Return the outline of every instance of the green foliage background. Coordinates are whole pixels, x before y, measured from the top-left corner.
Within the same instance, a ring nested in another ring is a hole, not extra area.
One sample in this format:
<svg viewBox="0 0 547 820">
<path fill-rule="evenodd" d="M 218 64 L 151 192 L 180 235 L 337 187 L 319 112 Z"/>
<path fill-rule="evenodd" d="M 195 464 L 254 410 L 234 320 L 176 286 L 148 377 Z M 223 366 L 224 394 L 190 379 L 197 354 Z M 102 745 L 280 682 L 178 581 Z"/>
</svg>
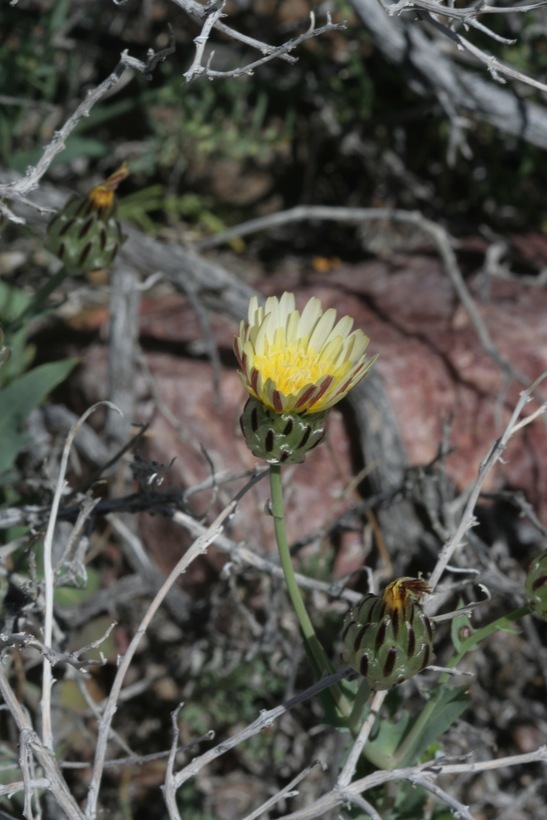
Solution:
<svg viewBox="0 0 547 820">
<path fill-rule="evenodd" d="M 464 233 L 483 221 L 495 229 L 542 226 L 545 216 L 544 192 L 547 172 L 539 150 L 480 123 L 471 123 L 465 131 L 472 157 L 458 155 L 452 167 L 446 165 L 450 128 L 444 111 L 411 92 L 405 78 L 387 64 L 346 3 L 338 3 L 335 20 L 347 20 L 347 29 L 303 44 L 294 66 L 280 61 L 263 66 L 250 77 L 186 85 L 182 77 L 191 60 L 197 28 L 167 0 L 154 3 L 154 16 L 147 16 L 145 4 L 135 2 L 116 8 L 106 0 L 75 9 L 69 0 L 53 0 L 39 4 L 29 1 L 0 7 L 0 27 L 9 34 L 0 45 L 0 93 L 12 101 L 0 107 L 0 164 L 22 173 L 38 157 L 43 146 L 89 88 L 110 73 L 124 47 L 141 59 L 147 49 L 166 47 L 168 23 L 175 29 L 176 52 L 160 65 L 150 80 L 137 74 L 123 89 L 100 104 L 72 135 L 63 154 L 56 159 L 54 178 L 72 187 L 85 184 L 88 175 L 104 175 L 123 159 L 129 160 L 133 176 L 124 188 L 128 201 L 126 213 L 145 229 L 158 232 L 164 225 L 179 226 L 182 221 L 201 235 L 265 211 L 302 204 L 384 205 L 422 209 L 428 216 L 449 220 L 455 231 Z M 308 24 L 303 6 L 290 15 L 290 4 L 262 3 L 258 11 L 233 11 L 232 23 L 251 36 L 277 44 Z M 489 40 L 487 48 L 519 68 L 541 77 L 547 66 L 547 46 L 544 32 L 526 15 L 520 24 L 518 44 L 509 49 Z M 227 70 L 249 59 L 250 53 L 220 39 L 215 52 L 216 65 Z M 507 37 L 518 22 L 501 15 L 488 21 Z M 347 231 L 336 249 L 348 248 Z M 396 156 L 399 171 L 389 157 Z"/>
</svg>

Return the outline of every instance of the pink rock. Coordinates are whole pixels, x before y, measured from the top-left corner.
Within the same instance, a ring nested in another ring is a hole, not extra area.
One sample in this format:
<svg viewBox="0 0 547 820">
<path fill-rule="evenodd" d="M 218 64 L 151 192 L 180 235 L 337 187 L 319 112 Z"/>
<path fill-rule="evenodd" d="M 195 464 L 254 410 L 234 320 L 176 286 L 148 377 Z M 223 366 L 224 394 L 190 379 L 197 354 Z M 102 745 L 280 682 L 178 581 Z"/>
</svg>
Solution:
<svg viewBox="0 0 547 820">
<path fill-rule="evenodd" d="M 408 259 L 396 268 L 382 262 L 369 262 L 325 274 L 312 273 L 277 276 L 256 285 L 266 295 L 293 289 L 301 306 L 313 295 L 342 314 L 349 314 L 370 337 L 370 353 L 380 352 L 377 367 L 394 412 L 410 466 L 429 463 L 436 456 L 444 422 L 451 420 L 451 438 L 455 451 L 447 460 L 448 473 L 459 491 L 470 484 L 495 438 L 501 434 L 522 387 L 514 381 L 506 384 L 497 366 L 483 350 L 472 323 L 456 297 L 446 275 L 434 259 L 421 256 Z M 165 463 L 177 456 L 165 484 L 187 488 L 205 480 L 211 473 L 210 460 L 216 473 L 246 470 L 257 463 L 244 444 L 237 421 L 247 396 L 237 376 L 230 344 L 238 323 L 214 316 L 210 322 L 225 363 L 221 380 L 222 405 L 215 405 L 210 362 L 171 352 L 149 352 L 145 355 L 159 401 L 151 414 L 149 389 L 142 383 L 135 418 L 152 422 L 146 441 L 147 457 Z M 331 414 L 328 442 L 309 454 L 304 464 L 285 468 L 288 537 L 295 541 L 326 526 L 355 502 L 355 494 L 347 489 L 353 479 L 352 444 L 340 413 L 335 409 Z M 500 353 L 531 380 L 547 369 L 547 295 L 543 290 L 511 282 L 489 282 L 487 298 L 480 298 L 484 283 L 478 275 L 470 282 L 479 312 Z M 547 512 L 547 440 L 541 419 L 517 434 L 505 453 L 505 462 L 493 471 L 487 490 L 509 487 L 523 491 L 541 514 Z M 200 340 L 200 330 L 192 310 L 181 296 L 171 295 L 156 301 L 148 296 L 141 310 L 141 336 L 175 346 Z M 268 489 L 266 478 L 243 500 L 227 531 L 235 541 L 244 540 L 264 554 L 275 550 L 272 522 L 265 512 Z M 159 562 L 168 570 L 189 542 L 172 522 L 143 515 L 141 534 Z M 103 397 L 99 385 L 106 385 L 104 350 L 89 351 L 91 365 L 82 379 L 89 403 Z M 344 536 L 347 552 L 338 559 L 337 570 L 343 574 L 363 564 L 365 553 Z M 219 566 L 225 559 L 212 557 L 193 568 L 192 582 L 205 584 L 212 565 Z M 242 480 L 221 486 L 213 508 L 221 508 L 242 485 Z M 191 505 L 198 514 L 210 514 L 211 490 L 192 496 Z M 332 546 L 327 538 L 318 551 Z M 317 546 L 309 553 L 317 557 Z"/>
</svg>

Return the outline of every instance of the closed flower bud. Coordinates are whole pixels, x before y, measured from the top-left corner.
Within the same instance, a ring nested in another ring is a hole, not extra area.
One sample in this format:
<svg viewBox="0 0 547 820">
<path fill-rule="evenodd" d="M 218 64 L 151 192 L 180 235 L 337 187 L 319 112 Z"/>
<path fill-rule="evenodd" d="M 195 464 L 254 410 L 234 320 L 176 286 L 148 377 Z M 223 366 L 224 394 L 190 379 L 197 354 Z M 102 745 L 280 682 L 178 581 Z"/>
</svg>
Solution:
<svg viewBox="0 0 547 820">
<path fill-rule="evenodd" d="M 124 162 L 121 167 L 103 183 L 95 187 L 87 196 L 72 198 L 51 221 L 47 230 L 47 248 L 63 262 L 65 268 L 70 271 L 89 272 L 110 266 L 114 259 L 124 239 L 116 214 L 115 192 L 120 182 L 128 176 L 128 166 Z"/>
<path fill-rule="evenodd" d="M 526 596 L 529 604 L 533 612 L 542 619 L 547 620 L 547 549 L 538 555 L 534 560 L 530 566 L 525 586 Z"/>
<path fill-rule="evenodd" d="M 351 609 L 345 619 L 342 636 L 345 647 L 342 657 L 345 662 L 365 677 L 371 689 L 378 690 L 388 689 L 414 676 L 430 664 L 433 657 L 433 633 L 431 624 L 419 601 L 428 590 L 427 584 L 421 579 L 403 577 L 386 586 L 383 596 L 368 594 L 358 606 Z"/>
<path fill-rule="evenodd" d="M 247 444 L 253 454 L 271 464 L 303 463 L 306 454 L 320 443 L 324 437 L 327 412 L 304 416 L 294 413 L 277 413 L 256 399 L 252 398 L 247 401 L 240 420 L 241 428 Z"/>
</svg>

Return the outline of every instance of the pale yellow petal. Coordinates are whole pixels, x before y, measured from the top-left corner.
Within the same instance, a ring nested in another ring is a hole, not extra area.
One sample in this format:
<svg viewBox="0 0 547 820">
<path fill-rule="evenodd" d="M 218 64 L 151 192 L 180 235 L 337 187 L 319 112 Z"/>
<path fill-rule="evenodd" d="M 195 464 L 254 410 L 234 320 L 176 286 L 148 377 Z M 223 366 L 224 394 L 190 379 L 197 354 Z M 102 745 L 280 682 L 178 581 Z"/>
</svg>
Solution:
<svg viewBox="0 0 547 820">
<path fill-rule="evenodd" d="M 336 321 L 336 312 L 334 309 L 330 308 L 322 315 L 315 325 L 309 341 L 309 348 L 318 351 L 320 351 L 331 333 Z"/>
<path fill-rule="evenodd" d="M 302 312 L 300 320 L 300 335 L 304 338 L 309 338 L 311 335 L 315 326 L 319 320 L 322 314 L 321 303 L 317 297 L 312 297 L 308 302 Z"/>
</svg>

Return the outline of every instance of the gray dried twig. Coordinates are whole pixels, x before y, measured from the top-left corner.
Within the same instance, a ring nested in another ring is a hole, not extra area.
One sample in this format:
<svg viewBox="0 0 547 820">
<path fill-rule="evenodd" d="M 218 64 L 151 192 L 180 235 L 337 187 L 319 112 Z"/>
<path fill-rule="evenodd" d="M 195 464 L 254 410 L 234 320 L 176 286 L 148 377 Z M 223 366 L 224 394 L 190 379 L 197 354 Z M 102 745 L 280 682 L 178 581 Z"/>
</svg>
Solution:
<svg viewBox="0 0 547 820">
<path fill-rule="evenodd" d="M 69 789 L 53 751 L 43 743 L 36 732 L 26 711 L 19 702 L 7 678 L 4 665 L 0 665 L 0 692 L 11 716 L 15 722 L 20 736 L 20 755 L 26 755 L 31 752 L 43 769 L 48 781 L 48 789 L 55 798 L 59 805 L 71 820 L 84 820 L 84 817 Z M 28 805 L 29 795 L 33 793 L 37 780 L 28 778 L 28 765 L 23 761 L 21 768 L 24 777 L 25 789 L 25 804 Z"/>
<path fill-rule="evenodd" d="M 147 74 L 149 70 L 147 62 L 143 62 L 129 56 L 128 52 L 124 51 L 117 65 L 110 75 L 95 88 L 90 90 L 85 98 L 57 132 L 44 150 L 38 162 L 27 170 L 25 176 L 6 183 L 0 184 L 0 199 L 22 201 L 32 206 L 31 202 L 26 199 L 27 194 L 35 189 L 57 155 L 64 150 L 66 141 L 81 120 L 89 115 L 93 107 L 110 92 L 118 83 L 127 70 L 132 69 Z M 18 217 L 4 206 L 3 212 L 12 221 L 21 223 L 25 220 Z"/>
<path fill-rule="evenodd" d="M 378 48 L 387 60 L 401 68 L 401 79 L 423 96 L 436 98 L 443 110 L 448 99 L 454 110 L 472 120 L 489 123 L 503 132 L 511 134 L 543 148 L 547 147 L 547 109 L 541 101 L 536 102 L 522 96 L 514 89 L 508 89 L 479 73 L 470 71 L 457 63 L 452 54 L 447 54 L 438 43 L 445 38 L 432 39 L 416 20 L 402 16 L 391 17 L 377 0 L 349 0 L 363 25 L 371 34 Z M 439 13 L 445 16 L 451 10 L 451 6 L 438 3 Z M 476 4 L 477 13 L 481 13 L 481 4 Z"/>
<path fill-rule="evenodd" d="M 43 641 L 46 646 L 52 646 L 53 630 L 53 617 L 55 578 L 55 569 L 53 559 L 53 538 L 61 497 L 65 488 L 65 478 L 70 450 L 74 439 L 80 427 L 99 406 L 106 405 L 116 410 L 115 406 L 108 402 L 99 402 L 87 410 L 80 418 L 72 428 L 67 438 L 63 452 L 57 481 L 44 541 L 43 554 L 44 592 Z M 42 720 L 42 734 L 44 747 L 53 751 L 53 733 L 51 719 L 51 692 L 53 681 L 51 664 L 46 657 L 43 662 L 41 712 Z"/>
<path fill-rule="evenodd" d="M 547 371 L 537 378 L 534 383 L 521 393 L 519 400 L 503 433 L 498 440 L 494 442 L 485 458 L 480 464 L 477 478 L 470 490 L 467 502 L 459 523 L 454 533 L 444 546 L 439 556 L 437 563 L 429 580 L 430 586 L 434 590 L 448 565 L 454 553 L 462 543 L 465 533 L 475 524 L 474 511 L 482 488 L 487 477 L 493 468 L 500 460 L 510 439 L 521 429 L 531 423 L 539 416 L 545 413 L 547 409 L 547 403 L 542 404 L 532 413 L 524 418 L 520 418 L 523 409 L 530 400 L 536 389 L 547 376 Z"/>
<path fill-rule="evenodd" d="M 119 665 L 106 702 L 100 722 L 92 775 L 87 798 L 85 813 L 86 820 L 95 820 L 98 810 L 97 806 L 100 786 L 102 780 L 106 759 L 107 746 L 113 719 L 116 712 L 126 674 L 137 650 L 154 616 L 178 578 L 198 556 L 203 555 L 220 534 L 226 521 L 234 512 L 240 499 L 262 476 L 252 478 L 217 517 L 202 536 L 197 539 L 177 563 L 153 599 L 139 625 Z"/>
<path fill-rule="evenodd" d="M 454 249 L 455 241 L 442 226 L 427 218 L 418 211 L 406 211 L 401 209 L 379 208 L 350 208 L 333 206 L 303 205 L 248 221 L 200 242 L 197 247 L 203 249 L 219 246 L 236 237 L 242 237 L 264 230 L 302 221 L 323 220 L 358 224 L 369 221 L 383 221 L 408 224 L 413 225 L 433 240 L 451 283 L 470 318 L 484 349 L 506 376 L 514 378 L 522 385 L 528 387 L 529 378 L 513 366 L 510 361 L 498 351 L 487 328 L 478 311 L 461 272 Z"/>
<path fill-rule="evenodd" d="M 262 732 L 272 726 L 274 722 L 296 706 L 314 697 L 325 689 L 337 683 L 348 675 L 352 670 L 345 669 L 325 677 L 307 689 L 296 695 L 286 702 L 270 710 L 263 711 L 256 720 L 237 733 L 227 738 L 211 749 L 194 759 L 176 774 L 172 771 L 168 771 L 164 792 L 170 815 L 171 820 L 180 820 L 175 798 L 176 793 L 184 783 L 198 774 L 205 766 L 246 740 Z"/>
<path fill-rule="evenodd" d="M 307 31 L 277 47 L 270 47 L 265 51 L 264 56 L 247 64 L 231 70 L 223 71 L 216 70 L 211 67 L 214 52 L 211 53 L 205 66 L 203 63 L 205 48 L 208 43 L 210 35 L 223 16 L 224 1 L 219 7 L 212 10 L 206 19 L 200 35 L 193 40 L 196 46 L 196 53 L 192 64 L 184 75 L 187 82 L 200 77 L 207 77 L 208 79 L 233 78 L 252 75 L 256 69 L 270 61 L 289 53 L 308 40 L 329 32 L 344 29 L 345 23 L 333 24 L 330 14 L 327 14 L 327 24 L 315 29 L 315 18 L 312 12 L 310 25 Z"/>
</svg>

